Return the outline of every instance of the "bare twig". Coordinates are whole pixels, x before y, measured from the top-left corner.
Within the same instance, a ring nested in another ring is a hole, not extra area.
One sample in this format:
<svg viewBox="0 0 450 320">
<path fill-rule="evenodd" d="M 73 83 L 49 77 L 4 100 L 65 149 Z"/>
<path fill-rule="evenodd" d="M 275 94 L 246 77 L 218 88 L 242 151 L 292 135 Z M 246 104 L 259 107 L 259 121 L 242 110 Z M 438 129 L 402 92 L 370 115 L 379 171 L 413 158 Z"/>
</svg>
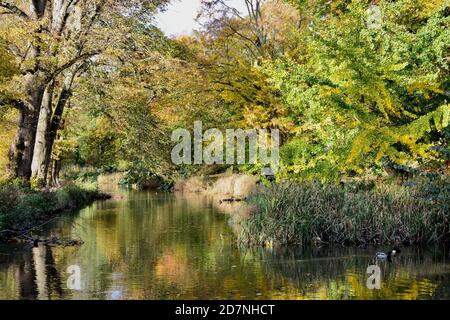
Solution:
<svg viewBox="0 0 450 320">
<path fill-rule="evenodd" d="M 26 13 L 16 6 L 12 4 L 7 1 L 0 1 L 0 8 L 3 8 L 7 10 L 7 11 L 0 13 L 3 14 L 13 14 L 18 16 L 24 19 L 28 20 L 29 18 L 29 17 Z"/>
</svg>

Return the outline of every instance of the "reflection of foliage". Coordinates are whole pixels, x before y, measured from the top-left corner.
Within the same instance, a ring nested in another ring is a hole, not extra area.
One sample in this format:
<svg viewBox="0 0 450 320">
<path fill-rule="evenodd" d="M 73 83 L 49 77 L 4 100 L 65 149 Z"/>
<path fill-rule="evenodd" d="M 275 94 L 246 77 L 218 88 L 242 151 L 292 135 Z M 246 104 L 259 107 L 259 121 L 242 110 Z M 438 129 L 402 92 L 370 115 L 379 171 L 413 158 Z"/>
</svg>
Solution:
<svg viewBox="0 0 450 320">
<path fill-rule="evenodd" d="M 366 285 L 368 276 L 366 272 L 367 267 L 373 264 L 373 254 L 374 250 L 349 248 L 328 248 L 300 249 L 280 249 L 272 251 L 261 251 L 261 259 L 265 261 L 266 270 L 272 278 L 282 276 L 290 279 L 290 286 L 297 289 L 298 294 L 297 298 L 304 299 L 336 300 L 351 299 L 369 300 L 374 299 L 400 299 L 405 300 L 428 299 L 435 299 L 438 290 L 443 290 L 447 287 L 448 269 L 443 261 L 437 261 L 433 258 L 434 252 L 423 252 L 421 248 L 411 249 L 406 249 L 402 256 L 392 263 L 382 262 L 378 264 L 382 270 L 382 290 L 369 290 Z"/>
<path fill-rule="evenodd" d="M 400 257 L 391 263 L 379 262 L 382 270 L 382 290 L 376 291 L 366 289 L 367 266 L 373 263 L 375 249 L 337 248 L 277 248 L 273 249 L 237 248 L 223 215 L 211 210 L 211 201 L 205 198 L 194 196 L 174 198 L 170 195 L 155 195 L 143 193 L 130 193 L 127 201 L 98 203 L 82 211 L 79 216 L 68 217 L 55 223 L 50 231 L 64 237 L 76 238 L 80 237 L 86 242 L 81 248 L 52 248 L 55 268 L 61 276 L 59 280 L 49 273 L 47 286 L 53 286 L 58 280 L 63 286 L 67 278 L 66 267 L 78 263 L 83 271 L 83 292 L 63 291 L 63 298 L 85 299 L 90 298 L 101 299 L 110 298 L 111 291 L 120 291 L 125 299 L 209 299 L 213 298 L 240 299 L 427 299 L 448 297 L 449 271 L 440 248 L 433 251 L 416 248 L 404 249 Z M 24 264 L 34 268 L 25 250 L 23 254 L 7 255 L 0 263 L 0 297 L 19 297 L 20 292 L 29 292 L 36 284 L 32 281 L 17 277 Z M 47 291 L 54 295 L 53 287 Z"/>
</svg>

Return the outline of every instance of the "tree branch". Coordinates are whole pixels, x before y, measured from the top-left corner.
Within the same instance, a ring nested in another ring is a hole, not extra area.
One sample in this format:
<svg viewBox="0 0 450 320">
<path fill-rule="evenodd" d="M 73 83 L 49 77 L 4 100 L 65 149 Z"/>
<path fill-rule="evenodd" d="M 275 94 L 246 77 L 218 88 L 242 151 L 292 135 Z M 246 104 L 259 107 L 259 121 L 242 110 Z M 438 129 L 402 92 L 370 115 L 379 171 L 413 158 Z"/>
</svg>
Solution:
<svg viewBox="0 0 450 320">
<path fill-rule="evenodd" d="M 69 68 L 79 61 L 86 60 L 92 57 L 101 53 L 101 52 L 102 51 L 98 50 L 96 51 L 90 52 L 78 55 L 61 66 L 56 69 L 46 80 L 50 81 L 60 74 L 60 73 Z"/>
<path fill-rule="evenodd" d="M 26 13 L 16 6 L 6 1 L 0 1 L 0 8 L 3 8 L 7 10 L 6 12 L 2 12 L 2 14 L 13 14 L 25 19 L 29 19 L 29 17 Z"/>
<path fill-rule="evenodd" d="M 26 108 L 24 103 L 22 101 L 13 99 L 5 98 L 1 98 L 0 96 L 0 106 L 11 106 L 19 110 L 22 110 Z"/>
</svg>

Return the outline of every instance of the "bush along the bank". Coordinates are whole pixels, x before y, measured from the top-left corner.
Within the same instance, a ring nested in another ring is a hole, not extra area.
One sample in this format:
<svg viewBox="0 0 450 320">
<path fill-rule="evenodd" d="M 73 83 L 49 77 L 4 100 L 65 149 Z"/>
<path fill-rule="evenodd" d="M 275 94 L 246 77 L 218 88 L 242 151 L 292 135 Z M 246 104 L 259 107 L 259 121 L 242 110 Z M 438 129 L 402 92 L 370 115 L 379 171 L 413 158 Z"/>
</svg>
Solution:
<svg viewBox="0 0 450 320">
<path fill-rule="evenodd" d="M 240 242 L 251 245 L 285 245 L 294 244 L 298 245 L 321 244 L 356 245 L 399 243 L 409 244 L 448 243 L 450 239 L 449 217 L 450 213 L 450 184 L 448 179 L 437 181 L 419 182 L 372 184 L 327 185 L 312 182 L 275 184 L 253 195 L 248 201 L 255 207 L 253 214 L 241 223 Z"/>
<path fill-rule="evenodd" d="M 0 233 L 0 239 L 7 237 L 8 231 L 17 231 L 26 230 L 53 217 L 57 214 L 65 210 L 74 210 L 87 205 L 97 199 L 103 197 L 94 186 L 87 186 L 69 185 L 61 188 L 55 191 L 47 192 L 41 192 L 24 189 L 16 185 L 11 184 L 0 187 Z"/>
</svg>

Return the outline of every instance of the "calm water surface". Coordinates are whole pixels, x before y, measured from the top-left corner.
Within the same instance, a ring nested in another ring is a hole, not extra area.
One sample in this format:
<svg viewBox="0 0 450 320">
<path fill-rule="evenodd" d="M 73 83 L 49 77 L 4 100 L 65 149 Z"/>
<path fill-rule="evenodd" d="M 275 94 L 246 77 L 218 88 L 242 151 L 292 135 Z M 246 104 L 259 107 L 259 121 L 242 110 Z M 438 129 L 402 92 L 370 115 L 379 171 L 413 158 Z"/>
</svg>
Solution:
<svg viewBox="0 0 450 320">
<path fill-rule="evenodd" d="M 367 267 L 373 263 L 373 257 L 377 249 L 342 248 L 338 249 L 326 248 L 304 249 L 298 248 L 262 250 L 236 248 L 233 233 L 224 214 L 207 198 L 180 195 L 130 192 L 121 200 L 98 202 L 74 215 L 67 215 L 56 221 L 45 231 L 46 236 L 55 235 L 60 237 L 81 238 L 86 242 L 83 246 L 74 248 L 32 248 L 28 246 L 0 247 L 0 299 L 450 299 L 450 259 L 443 248 L 407 248 L 396 261 L 378 263 L 382 271 L 380 291 L 367 289 Z M 68 266 L 79 265 L 81 272 L 81 290 L 68 290 Z"/>
</svg>

